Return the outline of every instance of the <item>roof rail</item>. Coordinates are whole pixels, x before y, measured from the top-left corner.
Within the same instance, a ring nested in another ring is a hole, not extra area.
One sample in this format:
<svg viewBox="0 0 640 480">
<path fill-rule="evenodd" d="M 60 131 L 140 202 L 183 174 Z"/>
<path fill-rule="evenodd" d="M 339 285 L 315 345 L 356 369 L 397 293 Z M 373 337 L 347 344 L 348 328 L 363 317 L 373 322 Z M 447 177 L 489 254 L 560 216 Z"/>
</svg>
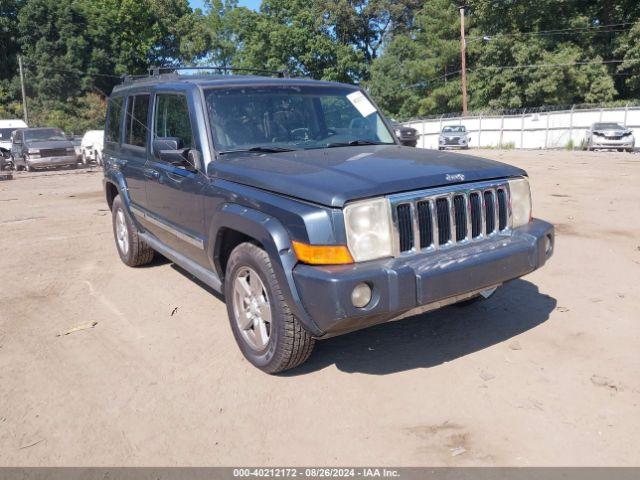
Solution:
<svg viewBox="0 0 640 480">
<path fill-rule="evenodd" d="M 253 68 L 233 67 L 207 66 L 193 66 L 173 67 L 151 67 L 148 71 L 150 77 L 168 73 L 174 73 L 179 74 L 180 71 L 188 71 L 192 70 L 203 71 L 215 71 L 227 73 L 232 73 L 234 72 L 243 73 L 264 74 L 275 75 L 282 78 L 290 76 L 286 70 L 273 70 Z"/>
<path fill-rule="evenodd" d="M 285 70 L 272 70 L 252 68 L 208 66 L 193 66 L 173 67 L 173 66 L 159 67 L 155 66 L 148 69 L 148 74 L 136 75 L 126 74 L 122 76 L 122 84 L 127 84 L 147 81 L 159 77 L 178 77 L 180 71 L 192 71 L 194 70 L 202 72 L 219 72 L 216 74 L 226 75 L 231 73 L 262 74 L 274 75 L 280 78 L 289 78 L 289 73 Z"/>
</svg>

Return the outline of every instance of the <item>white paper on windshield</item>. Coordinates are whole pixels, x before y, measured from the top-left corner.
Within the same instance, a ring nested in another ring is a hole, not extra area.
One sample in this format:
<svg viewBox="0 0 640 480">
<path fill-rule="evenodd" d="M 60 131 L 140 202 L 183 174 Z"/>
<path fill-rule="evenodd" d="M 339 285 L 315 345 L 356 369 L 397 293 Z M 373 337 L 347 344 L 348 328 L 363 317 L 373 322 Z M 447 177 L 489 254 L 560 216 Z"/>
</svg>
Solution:
<svg viewBox="0 0 640 480">
<path fill-rule="evenodd" d="M 377 111 L 375 107 L 362 92 L 357 91 L 347 95 L 348 99 L 359 112 L 364 118 Z"/>
</svg>

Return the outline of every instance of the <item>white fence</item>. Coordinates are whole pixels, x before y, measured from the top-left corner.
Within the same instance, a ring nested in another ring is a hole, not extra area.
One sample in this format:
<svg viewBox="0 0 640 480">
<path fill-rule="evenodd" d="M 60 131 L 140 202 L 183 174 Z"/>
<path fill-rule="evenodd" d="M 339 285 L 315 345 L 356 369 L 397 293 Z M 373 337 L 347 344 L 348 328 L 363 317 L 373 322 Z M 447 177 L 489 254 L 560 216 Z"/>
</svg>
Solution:
<svg viewBox="0 0 640 480">
<path fill-rule="evenodd" d="M 471 148 L 507 146 L 526 149 L 565 148 L 571 140 L 577 148 L 585 138 L 586 131 L 594 122 L 616 122 L 631 128 L 640 128 L 640 106 L 627 106 L 615 108 L 576 109 L 535 113 L 524 113 L 517 115 L 484 115 L 465 117 L 446 117 L 412 120 L 402 123 L 418 130 L 419 134 L 418 147 L 434 149 L 438 148 L 438 135 L 445 125 L 464 125 L 469 133 Z"/>
</svg>

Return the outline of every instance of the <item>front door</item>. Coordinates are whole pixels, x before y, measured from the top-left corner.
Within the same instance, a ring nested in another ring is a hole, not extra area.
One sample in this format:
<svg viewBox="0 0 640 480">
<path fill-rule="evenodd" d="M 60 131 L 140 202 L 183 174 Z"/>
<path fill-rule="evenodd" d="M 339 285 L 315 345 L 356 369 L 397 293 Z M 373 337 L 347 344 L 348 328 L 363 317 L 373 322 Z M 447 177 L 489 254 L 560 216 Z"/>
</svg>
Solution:
<svg viewBox="0 0 640 480">
<path fill-rule="evenodd" d="M 152 223 L 149 228 L 163 243 L 201 264 L 206 264 L 204 245 L 205 234 L 204 229 L 203 202 L 201 193 L 207 182 L 207 178 L 200 170 L 192 171 L 184 167 L 161 159 L 159 153 L 152 148 L 145 170 L 148 179 L 146 187 L 147 191 L 148 220 Z M 154 139 L 170 138 L 178 144 L 179 148 L 201 151 L 194 136 L 192 125 L 194 125 L 193 106 L 185 92 L 160 92 L 155 94 L 153 102 L 153 127 L 152 134 Z"/>
</svg>

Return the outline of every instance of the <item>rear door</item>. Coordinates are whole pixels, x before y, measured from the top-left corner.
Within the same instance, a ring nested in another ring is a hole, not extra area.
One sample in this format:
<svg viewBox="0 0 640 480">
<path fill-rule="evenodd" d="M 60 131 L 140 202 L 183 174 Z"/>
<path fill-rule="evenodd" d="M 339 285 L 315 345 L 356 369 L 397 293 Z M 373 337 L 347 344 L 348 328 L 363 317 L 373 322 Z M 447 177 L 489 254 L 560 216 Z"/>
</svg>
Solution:
<svg viewBox="0 0 640 480">
<path fill-rule="evenodd" d="M 206 264 L 204 248 L 203 199 L 201 193 L 208 180 L 201 170 L 191 171 L 186 168 L 172 164 L 161 159 L 158 151 L 153 151 L 153 144 L 146 164 L 148 218 L 153 224 L 148 227 L 155 235 L 171 248 L 202 264 Z M 154 139 L 163 138 L 177 139 L 181 148 L 202 152 L 193 128 L 196 123 L 194 112 L 195 104 L 188 90 L 177 89 L 155 92 L 153 100 L 152 125 L 152 134 Z"/>
</svg>

